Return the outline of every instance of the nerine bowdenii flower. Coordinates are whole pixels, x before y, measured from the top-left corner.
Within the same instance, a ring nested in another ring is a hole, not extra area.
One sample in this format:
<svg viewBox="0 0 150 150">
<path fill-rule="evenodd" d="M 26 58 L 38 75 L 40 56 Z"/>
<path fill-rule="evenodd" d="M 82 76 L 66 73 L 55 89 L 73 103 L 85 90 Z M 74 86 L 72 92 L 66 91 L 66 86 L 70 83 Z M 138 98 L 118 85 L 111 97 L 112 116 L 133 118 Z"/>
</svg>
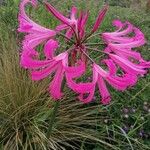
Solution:
<svg viewBox="0 0 150 150">
<path fill-rule="evenodd" d="M 71 9 L 69 17 L 66 17 L 47 2 L 43 2 L 46 8 L 56 19 L 60 21 L 60 24 L 53 29 L 49 29 L 38 24 L 31 19 L 25 12 L 25 5 L 30 4 L 35 8 L 38 4 L 36 0 L 22 0 L 20 4 L 19 15 L 18 14 L 19 26 L 18 31 L 25 33 L 25 36 L 22 45 L 20 63 L 22 67 L 29 70 L 32 80 L 41 80 L 47 77 L 52 77 L 48 90 L 51 96 L 56 100 L 61 99 L 63 95 L 62 86 L 63 81 L 65 81 L 68 87 L 78 94 L 79 100 L 84 103 L 88 103 L 92 101 L 95 93 L 96 87 L 98 87 L 101 97 L 101 101 L 104 105 L 110 103 L 111 97 L 108 87 L 110 85 L 117 90 L 123 91 L 132 86 L 135 85 L 139 77 L 145 75 L 147 72 L 147 68 L 150 68 L 150 62 L 145 60 L 138 51 L 134 49 L 145 44 L 146 42 L 144 35 L 137 27 L 128 22 L 123 23 L 119 20 L 114 20 L 113 25 L 117 30 L 113 32 L 95 33 L 100 27 L 108 9 L 108 5 L 106 4 L 99 13 L 93 26 L 90 32 L 86 34 L 86 25 L 89 15 L 88 11 L 77 12 L 77 9 L 74 5 Z M 100 51 L 100 47 L 93 48 L 93 45 L 100 45 L 100 43 L 88 43 L 89 39 L 97 35 L 101 38 L 105 45 L 105 49 Z M 106 57 L 100 60 L 100 64 L 95 60 L 91 58 L 90 52 L 91 50 L 96 51 L 101 54 L 102 53 Z M 92 75 L 92 81 L 87 82 L 85 81 L 78 81 L 87 71 L 89 66 L 91 67 Z M 64 41 L 60 40 L 60 36 L 64 38 Z M 42 50 L 39 51 L 39 46 L 42 46 Z M 65 43 L 65 47 L 61 45 Z"/>
</svg>

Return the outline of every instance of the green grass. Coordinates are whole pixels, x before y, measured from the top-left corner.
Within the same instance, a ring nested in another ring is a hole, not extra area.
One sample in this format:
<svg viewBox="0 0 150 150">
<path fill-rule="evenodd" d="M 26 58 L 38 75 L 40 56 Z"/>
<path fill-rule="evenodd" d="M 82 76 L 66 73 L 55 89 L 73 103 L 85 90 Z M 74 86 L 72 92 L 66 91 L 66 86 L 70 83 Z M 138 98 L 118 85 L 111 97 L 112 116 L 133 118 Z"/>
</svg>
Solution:
<svg viewBox="0 0 150 150">
<path fill-rule="evenodd" d="M 119 150 L 146 150 L 150 149 L 150 112 L 146 109 L 150 109 L 150 74 L 144 77 L 139 79 L 137 85 L 123 92 L 118 92 L 110 87 L 110 89 L 112 96 L 112 101 L 110 105 L 104 106 L 100 104 L 99 92 L 96 92 L 96 101 L 91 104 L 83 105 L 76 100 L 76 95 L 66 87 L 65 88 L 64 97 L 60 105 L 59 109 L 50 139 L 46 139 L 46 133 L 54 102 L 49 97 L 45 90 L 49 82 L 49 79 L 39 82 L 35 82 L 31 81 L 27 71 L 19 67 L 19 58 L 20 42 L 23 36 L 16 31 L 17 27 L 18 0 L 14 1 L 9 1 L 0 7 L 0 88 L 0 149 L 13 150 L 21 149 L 25 150 L 30 149 L 40 150 L 49 149 L 61 149 L 69 147 L 84 150 L 106 150 L 110 149 Z M 100 29 L 100 32 L 113 30 L 111 24 L 112 20 L 118 18 L 124 21 L 127 20 L 129 21 L 141 29 L 144 33 L 149 43 L 150 37 L 150 19 L 149 14 L 146 14 L 144 10 L 137 11 L 130 8 L 125 8 L 118 6 L 111 6 L 107 15 Z M 91 15 L 89 19 L 87 28 L 91 29 L 91 24 L 95 19 L 99 9 L 102 7 L 103 2 L 91 0 L 87 1 L 78 1 L 80 0 L 73 1 L 69 0 L 65 4 L 66 0 L 62 2 L 54 0 L 50 2 L 57 7 L 61 11 L 66 15 L 70 7 L 73 3 L 80 9 L 88 9 Z M 43 6 L 41 5 L 35 10 L 29 7 L 27 10 L 34 20 L 47 27 L 52 28 L 58 23 L 51 15 L 47 13 Z M 145 59 L 150 60 L 150 48 L 148 44 L 137 50 L 141 52 Z M 141 137 L 139 133 L 144 131 L 145 136 Z"/>
</svg>

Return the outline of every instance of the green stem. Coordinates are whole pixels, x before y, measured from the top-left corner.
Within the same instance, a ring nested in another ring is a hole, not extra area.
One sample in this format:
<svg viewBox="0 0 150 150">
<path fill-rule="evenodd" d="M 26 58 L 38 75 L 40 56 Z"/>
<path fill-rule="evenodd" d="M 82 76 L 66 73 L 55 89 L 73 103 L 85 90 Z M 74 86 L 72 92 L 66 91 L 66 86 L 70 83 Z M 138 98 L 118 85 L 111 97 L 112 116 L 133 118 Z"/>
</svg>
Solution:
<svg viewBox="0 0 150 150">
<path fill-rule="evenodd" d="M 103 45 L 107 45 L 104 43 L 85 43 L 85 46 L 96 46 Z"/>
<path fill-rule="evenodd" d="M 67 37 L 63 34 L 59 32 L 59 33 L 56 35 L 61 36 L 67 39 L 70 43 L 75 44 L 75 42 Z"/>
<path fill-rule="evenodd" d="M 51 119 L 49 121 L 49 126 L 47 132 L 47 138 L 49 139 L 50 136 L 52 131 L 53 126 L 56 116 L 59 106 L 60 102 L 59 100 L 55 102 L 54 109 L 52 113 Z"/>
<path fill-rule="evenodd" d="M 105 53 L 106 52 L 96 49 L 97 48 L 86 47 L 86 49 L 91 50 L 92 50 L 103 53 L 104 55 Z"/>
<path fill-rule="evenodd" d="M 91 33 L 86 36 L 85 37 L 83 40 L 82 42 L 81 40 L 81 44 L 85 42 L 93 33 Z"/>
<path fill-rule="evenodd" d="M 87 42 L 89 39 L 94 37 L 98 35 L 101 35 L 101 33 L 95 33 L 97 34 L 93 34 L 87 38 L 86 39 L 84 42 Z"/>
<path fill-rule="evenodd" d="M 47 138 L 48 140 L 52 132 L 53 127 L 56 117 L 58 110 L 60 102 L 60 100 L 57 100 L 54 105 L 54 107 L 51 117 L 49 121 L 49 124 L 47 132 Z M 65 81 L 66 83 L 65 78 L 63 81 L 61 90 L 63 90 L 65 85 Z"/>
<path fill-rule="evenodd" d="M 84 50 L 80 49 L 87 58 L 93 63 L 96 63 L 94 61 Z"/>
</svg>

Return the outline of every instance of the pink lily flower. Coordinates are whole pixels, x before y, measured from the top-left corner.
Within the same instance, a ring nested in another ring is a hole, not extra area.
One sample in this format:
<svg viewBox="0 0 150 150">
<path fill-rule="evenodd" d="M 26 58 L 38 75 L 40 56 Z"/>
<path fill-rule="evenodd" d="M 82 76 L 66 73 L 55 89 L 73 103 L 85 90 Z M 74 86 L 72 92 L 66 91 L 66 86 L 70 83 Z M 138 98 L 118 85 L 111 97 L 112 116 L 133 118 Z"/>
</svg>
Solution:
<svg viewBox="0 0 150 150">
<path fill-rule="evenodd" d="M 68 54 L 65 52 L 58 55 L 54 57 L 54 52 L 55 50 L 58 46 L 58 42 L 53 40 L 51 40 L 45 45 L 44 49 L 44 53 L 46 58 L 46 60 L 39 60 L 38 57 L 38 52 L 31 48 L 27 47 L 23 50 L 21 58 L 21 65 L 25 68 L 26 68 L 30 69 L 31 75 L 32 80 L 40 80 L 45 78 L 55 72 L 55 74 L 54 78 L 51 82 L 49 88 L 49 92 L 54 99 L 59 99 L 62 97 L 61 86 L 64 75 L 65 68 L 68 64 Z"/>
<path fill-rule="evenodd" d="M 73 34 L 73 30 L 70 28 L 75 28 L 75 32 L 77 29 L 77 18 L 76 20 L 77 8 L 74 6 L 72 7 L 70 15 L 70 18 L 68 18 L 64 16 L 58 11 L 50 4 L 46 2 L 45 1 L 45 5 L 48 11 L 50 11 L 57 19 L 63 23 L 64 24 L 59 25 L 56 27 L 56 31 L 66 30 L 67 28 L 66 37 L 71 38 Z"/>
<path fill-rule="evenodd" d="M 140 53 L 132 50 L 132 48 L 138 47 L 143 45 L 147 42 L 146 41 L 144 37 L 144 34 L 137 28 L 132 25 L 128 22 L 122 23 L 121 21 L 117 20 L 116 19 L 113 23 L 114 27 L 115 25 L 117 29 L 117 31 L 109 33 L 110 32 L 106 32 L 102 34 L 102 36 L 104 40 L 108 45 L 105 50 L 105 52 L 113 52 L 119 56 L 123 58 L 132 59 L 133 59 L 139 62 L 139 63 L 144 62 L 146 62 L 142 57 Z M 130 33 L 134 33 L 134 35 L 133 37 L 129 37 L 128 34 Z M 124 28 L 127 26 L 127 28 L 125 29 Z M 124 30 L 122 30 L 123 28 Z"/>
<path fill-rule="evenodd" d="M 22 0 L 22 2 L 20 4 L 20 9 L 18 18 L 19 22 L 19 26 L 18 31 L 20 32 L 24 32 L 29 34 L 25 36 L 25 41 L 24 39 L 23 45 L 27 45 L 28 43 L 29 47 L 35 48 L 33 47 L 35 47 L 47 39 L 56 35 L 56 32 L 54 31 L 41 26 L 42 25 L 39 25 L 30 19 L 25 12 L 25 9 L 24 9 L 27 4 L 30 3 L 35 7 L 36 7 L 37 3 L 37 1 L 35 0 Z"/>
<path fill-rule="evenodd" d="M 84 103 L 88 103 L 92 101 L 97 85 L 101 96 L 101 102 L 104 104 L 109 104 L 111 100 L 111 95 L 107 87 L 106 83 L 112 86 L 115 90 L 123 91 L 129 87 L 135 85 L 137 81 L 139 75 L 143 75 L 147 73 L 147 68 L 150 68 L 150 64 L 149 61 L 145 61 L 142 57 L 140 53 L 132 50 L 134 48 L 144 45 L 146 41 L 145 42 L 144 34 L 137 28 L 128 22 L 123 23 L 119 20 L 115 20 L 112 24 L 116 27 L 116 31 L 112 32 L 106 32 L 102 34 L 102 38 L 108 46 L 104 50 L 104 54 L 110 57 L 107 59 L 103 59 L 99 62 L 102 62 L 106 69 L 104 69 L 100 66 L 93 60 L 89 54 L 89 50 L 99 51 L 97 48 L 89 47 L 93 43 L 86 43 L 90 39 L 94 32 L 96 32 L 100 26 L 108 9 L 108 5 L 105 5 L 99 13 L 97 18 L 90 33 L 86 35 L 85 29 L 89 14 L 88 12 L 81 12 L 77 18 L 77 8 L 73 6 L 71 10 L 70 17 L 66 17 L 54 8 L 50 3 L 44 2 L 45 5 L 49 12 L 53 14 L 62 24 L 58 25 L 54 30 L 48 29 L 39 25 L 30 19 L 25 12 L 24 8 L 26 4 L 31 3 L 34 8 L 37 4 L 37 0 L 23 0 L 20 4 L 20 9 L 18 18 L 19 22 L 19 26 L 18 31 L 26 33 L 23 43 L 20 62 L 21 66 L 30 71 L 31 76 L 32 80 L 36 81 L 41 80 L 54 74 L 53 78 L 49 86 L 48 90 L 51 96 L 55 99 L 61 99 L 63 94 L 61 89 L 63 80 L 64 80 L 70 89 L 79 94 L 78 99 Z M 89 64 L 92 68 L 92 74 L 93 74 L 91 82 L 77 82 L 77 78 L 82 78 L 82 76 L 86 71 Z M 60 44 L 59 38 L 56 38 L 61 36 L 66 39 Z M 61 48 L 61 44 L 65 41 L 67 45 L 66 48 Z M 42 44 L 43 48 L 40 52 L 37 49 L 37 47 Z M 122 74 L 118 74 L 118 69 L 121 70 Z M 128 35 L 134 32 L 134 36 L 130 36 Z M 65 35 L 62 33 L 65 29 Z"/>
<path fill-rule="evenodd" d="M 83 64 L 78 65 L 80 66 L 72 67 L 67 67 L 66 70 L 66 77 L 68 85 L 72 90 L 80 94 L 79 96 L 79 100 L 85 103 L 91 102 L 94 95 L 96 83 L 98 84 L 99 90 L 102 98 L 102 102 L 103 104 L 107 104 L 110 102 L 111 98 L 107 88 L 105 82 L 106 81 L 116 89 L 119 90 L 123 91 L 124 90 L 129 86 L 133 86 L 136 82 L 137 80 L 136 76 L 129 74 L 125 74 L 121 77 L 117 76 L 116 75 L 117 70 L 115 65 L 112 60 L 108 59 L 110 60 L 105 60 L 102 62 L 106 63 L 107 66 L 109 70 L 108 71 L 108 72 L 104 70 L 99 66 L 97 64 L 93 64 L 93 78 L 92 82 L 84 83 L 77 83 L 72 79 L 74 79 L 81 76 L 84 72 L 85 74 L 85 65 Z M 84 96 L 85 94 L 89 94 L 88 95 L 85 99 Z"/>
<path fill-rule="evenodd" d="M 146 65 L 136 64 L 132 63 L 132 62 L 125 58 L 123 58 L 117 55 L 113 54 L 109 54 L 110 58 L 117 64 L 126 72 L 132 74 L 139 75 L 143 75 L 147 73 L 147 71 L 145 69 L 148 67 Z"/>
<path fill-rule="evenodd" d="M 132 25 L 128 22 L 127 22 L 123 24 L 123 23 L 119 21 L 117 21 L 113 22 L 114 25 L 120 28 L 116 31 L 111 33 L 107 32 L 103 33 L 102 36 L 105 42 L 106 41 L 110 46 L 111 47 L 115 47 L 116 49 L 121 48 L 128 49 L 138 47 L 144 45 L 146 41 L 145 42 L 144 34 L 137 28 Z M 132 37 L 130 37 L 128 35 L 129 33 L 133 33 L 136 35 Z M 127 28 L 123 30 L 122 29 L 127 26 Z"/>
</svg>

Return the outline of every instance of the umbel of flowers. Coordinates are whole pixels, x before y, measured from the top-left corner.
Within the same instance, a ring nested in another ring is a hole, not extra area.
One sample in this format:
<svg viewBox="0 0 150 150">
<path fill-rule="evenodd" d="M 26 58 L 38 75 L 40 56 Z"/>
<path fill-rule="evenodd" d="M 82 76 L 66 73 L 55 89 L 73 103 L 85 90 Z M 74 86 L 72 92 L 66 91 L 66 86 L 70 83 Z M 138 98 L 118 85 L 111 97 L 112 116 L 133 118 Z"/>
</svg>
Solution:
<svg viewBox="0 0 150 150">
<path fill-rule="evenodd" d="M 22 49 L 20 63 L 22 67 L 29 70 L 32 80 L 41 80 L 53 74 L 54 74 L 52 81 L 50 83 L 48 90 L 51 96 L 52 97 L 57 100 L 63 96 L 62 87 L 63 80 L 65 79 L 67 86 L 79 95 L 78 99 L 84 103 L 92 102 L 95 91 L 96 86 L 98 87 L 101 97 L 101 101 L 103 104 L 107 104 L 110 102 L 111 98 L 110 94 L 107 88 L 106 83 L 116 89 L 122 91 L 136 84 L 138 78 L 142 76 L 147 73 L 146 69 L 150 68 L 150 62 L 144 60 L 139 52 L 132 50 L 138 47 L 144 45 L 146 42 L 143 33 L 135 26 L 128 22 L 122 22 L 119 20 L 113 20 L 113 26 L 117 29 L 113 32 L 106 32 L 99 34 L 95 33 L 99 28 L 103 20 L 108 9 L 108 5 L 105 5 L 99 13 L 95 22 L 92 27 L 91 31 L 87 34 L 85 30 L 89 14 L 89 12 L 80 12 L 77 17 L 77 8 L 73 6 L 71 9 L 69 17 L 65 17 L 50 4 L 44 1 L 44 4 L 49 13 L 51 13 L 56 19 L 60 21 L 60 24 L 53 29 L 48 29 L 36 23 L 28 17 L 25 11 L 25 6 L 28 4 L 32 4 L 33 8 L 37 6 L 37 0 L 22 0 L 20 4 L 20 9 L 18 17 L 19 22 L 19 26 L 18 31 L 21 32 L 26 33 L 25 37 L 22 43 Z M 95 37 L 96 35 L 104 41 L 105 45 L 105 49 L 101 50 L 92 47 L 87 43 L 91 37 Z M 106 57 L 99 61 L 105 65 L 105 70 L 93 60 L 89 55 L 89 50 L 97 51 L 100 55 L 101 51 Z M 92 82 L 77 82 L 77 79 L 81 77 L 87 71 L 87 66 L 91 66 L 92 74 Z M 61 48 L 61 53 L 57 53 L 58 48 L 60 49 L 61 42 L 59 36 L 64 37 L 67 44 L 68 44 L 66 48 Z M 37 51 L 37 47 L 42 44 L 43 46 L 44 44 L 42 52 Z M 41 53 L 45 56 L 41 58 Z M 118 73 L 118 70 L 121 71 L 121 74 Z"/>
</svg>

